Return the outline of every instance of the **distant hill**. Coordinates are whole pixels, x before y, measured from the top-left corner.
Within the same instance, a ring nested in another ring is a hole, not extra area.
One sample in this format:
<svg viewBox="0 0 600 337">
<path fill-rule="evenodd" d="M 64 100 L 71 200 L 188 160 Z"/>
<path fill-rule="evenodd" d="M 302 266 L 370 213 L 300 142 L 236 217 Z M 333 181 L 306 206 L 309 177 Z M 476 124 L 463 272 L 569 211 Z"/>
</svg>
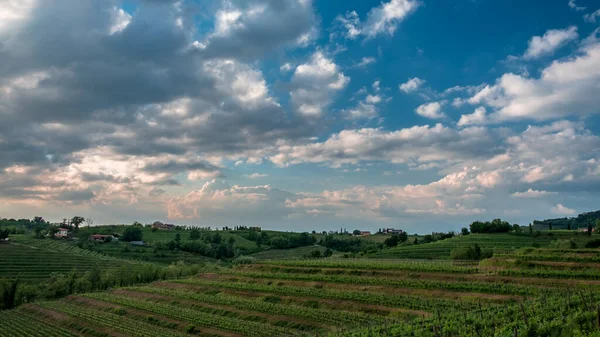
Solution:
<svg viewBox="0 0 600 337">
<path fill-rule="evenodd" d="M 560 218 L 541 220 L 534 220 L 533 223 L 534 229 L 538 230 L 542 230 L 549 229 L 549 226 L 552 225 L 552 229 L 568 229 L 587 228 L 588 224 L 594 225 L 596 219 L 600 219 L 600 210 L 596 211 L 588 212 L 580 214 L 576 217 L 564 218 Z"/>
</svg>

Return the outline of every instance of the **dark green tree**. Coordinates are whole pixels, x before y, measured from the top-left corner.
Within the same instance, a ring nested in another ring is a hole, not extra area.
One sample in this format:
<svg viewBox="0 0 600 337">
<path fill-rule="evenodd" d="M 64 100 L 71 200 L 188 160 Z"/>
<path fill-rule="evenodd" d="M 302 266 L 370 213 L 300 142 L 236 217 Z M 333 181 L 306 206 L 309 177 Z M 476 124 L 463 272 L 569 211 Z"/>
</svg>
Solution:
<svg viewBox="0 0 600 337">
<path fill-rule="evenodd" d="M 461 233 L 464 237 L 464 235 L 469 235 L 470 233 L 468 229 L 469 228 L 464 227 L 461 229 Z"/>
<path fill-rule="evenodd" d="M 77 230 L 79 229 L 79 225 L 85 221 L 85 219 L 83 217 L 79 216 L 75 216 L 71 219 L 71 223 L 75 230 Z"/>
<path fill-rule="evenodd" d="M 143 233 L 140 227 L 134 226 L 129 226 L 125 228 L 122 238 L 122 240 L 127 242 L 134 241 L 141 241 L 143 237 Z"/>
<path fill-rule="evenodd" d="M 196 229 L 192 229 L 190 232 L 190 237 L 189 235 L 190 240 L 198 240 L 200 237 L 200 232 Z"/>
<path fill-rule="evenodd" d="M 353 231 L 353 235 L 357 236 L 361 234 L 361 231 L 357 229 Z"/>
</svg>

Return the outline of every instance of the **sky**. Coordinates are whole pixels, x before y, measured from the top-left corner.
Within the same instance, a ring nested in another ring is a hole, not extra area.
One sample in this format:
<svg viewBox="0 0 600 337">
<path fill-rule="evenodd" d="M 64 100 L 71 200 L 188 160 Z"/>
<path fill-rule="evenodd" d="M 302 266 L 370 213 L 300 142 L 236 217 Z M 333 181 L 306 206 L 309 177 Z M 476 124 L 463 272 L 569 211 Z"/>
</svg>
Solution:
<svg viewBox="0 0 600 337">
<path fill-rule="evenodd" d="M 163 221 L 169 223 L 211 226 L 259 225 L 263 228 L 300 231 L 394 227 L 417 233 L 456 230 L 476 220 L 502 219 L 524 225 L 536 219 L 567 217 L 600 208 L 600 3 L 592 0 L 386 0 L 382 1 L 334 0 L 122 0 L 0 0 L 0 217 L 29 218 L 39 215 L 54 222 L 77 215 L 93 218 L 96 224 Z"/>
</svg>

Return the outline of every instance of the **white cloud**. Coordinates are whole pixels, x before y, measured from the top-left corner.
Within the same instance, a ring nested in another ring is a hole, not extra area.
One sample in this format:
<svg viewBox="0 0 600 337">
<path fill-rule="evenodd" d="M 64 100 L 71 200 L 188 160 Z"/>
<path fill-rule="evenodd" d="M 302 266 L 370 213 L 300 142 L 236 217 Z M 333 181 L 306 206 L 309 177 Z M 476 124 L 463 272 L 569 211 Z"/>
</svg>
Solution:
<svg viewBox="0 0 600 337">
<path fill-rule="evenodd" d="M 286 63 L 280 66 L 280 71 L 283 72 L 288 72 L 294 68 L 294 66 L 290 63 Z"/>
<path fill-rule="evenodd" d="M 553 214 L 560 215 L 576 215 L 577 213 L 577 211 L 573 209 L 567 207 L 561 204 L 557 204 L 556 206 L 551 209 L 551 211 Z"/>
<path fill-rule="evenodd" d="M 408 94 L 417 91 L 421 86 L 427 82 L 417 77 L 414 78 L 410 79 L 406 82 L 402 84 L 399 85 L 399 90 L 400 90 Z"/>
<path fill-rule="evenodd" d="M 516 192 L 512 194 L 513 197 L 520 198 L 537 198 L 556 194 L 556 192 L 550 192 L 541 190 L 535 190 L 531 188 L 530 187 L 527 191 L 521 192 Z"/>
<path fill-rule="evenodd" d="M 372 9 L 370 11 L 367 15 L 367 19 L 362 29 L 363 34 L 369 37 L 373 37 L 379 34 L 386 33 L 390 35 L 393 35 L 399 23 L 404 20 L 407 16 L 416 10 L 420 4 L 417 0 L 392 0 L 386 3 L 382 2 L 380 6 Z"/>
<path fill-rule="evenodd" d="M 309 62 L 298 66 L 295 71 L 291 81 L 294 88 L 291 93 L 292 101 L 300 114 L 307 116 L 319 116 L 323 114 L 324 110 L 331 102 L 335 93 L 345 88 L 350 80 L 331 59 L 327 58 L 321 51 L 317 51 L 312 56 Z"/>
<path fill-rule="evenodd" d="M 109 32 L 111 35 L 120 32 L 126 28 L 129 24 L 132 18 L 132 16 L 120 8 L 114 7 L 114 11 L 111 13 L 112 21 L 112 26 L 109 28 Z"/>
<path fill-rule="evenodd" d="M 590 13 L 584 15 L 584 19 L 586 22 L 595 23 L 596 23 L 596 18 L 600 18 L 600 9 L 594 12 Z"/>
<path fill-rule="evenodd" d="M 420 2 L 416 0 L 391 0 L 388 2 L 381 2 L 380 6 L 372 8 L 368 13 L 366 21 L 362 24 L 359 17 L 355 11 L 348 11 L 345 16 L 337 16 L 336 21 L 340 23 L 345 31 L 344 36 L 349 39 L 356 39 L 360 34 L 368 38 L 373 38 L 378 35 L 383 34 L 394 35 L 399 23 L 403 21 L 407 16 L 413 12 L 420 6 Z"/>
<path fill-rule="evenodd" d="M 568 5 L 571 9 L 573 9 L 579 12 L 582 11 L 583 11 L 588 7 L 583 7 L 577 6 L 576 1 L 574 0 L 569 0 Z"/>
<path fill-rule="evenodd" d="M 204 71 L 212 76 L 216 81 L 216 87 L 242 104 L 246 104 L 254 107 L 275 104 L 275 100 L 269 96 L 269 91 L 265 80 L 259 70 L 253 69 L 246 65 L 233 60 L 211 60 L 204 63 Z"/>
<path fill-rule="evenodd" d="M 246 175 L 247 177 L 251 179 L 255 179 L 264 178 L 268 176 L 267 174 L 255 173 L 250 174 Z"/>
<path fill-rule="evenodd" d="M 486 124 L 487 122 L 487 118 L 486 111 L 485 107 L 479 107 L 475 109 L 475 111 L 471 114 L 466 114 L 461 116 L 459 121 L 457 125 L 460 126 L 475 125 L 479 125 Z"/>
<path fill-rule="evenodd" d="M 376 58 L 372 57 L 363 57 L 360 62 L 359 62 L 354 66 L 358 68 L 363 68 L 371 64 L 376 63 Z"/>
<path fill-rule="evenodd" d="M 552 53 L 569 42 L 578 39 L 577 27 L 571 26 L 564 29 L 557 29 L 549 30 L 542 36 L 534 36 L 529 42 L 528 48 L 522 57 L 525 59 L 535 59 Z"/>
<path fill-rule="evenodd" d="M 419 115 L 426 118 L 433 119 L 441 119 L 447 116 L 442 112 L 442 108 L 448 101 L 440 101 L 436 102 L 426 103 L 416 108 L 415 112 Z"/>
<path fill-rule="evenodd" d="M 539 121 L 563 117 L 571 115 L 582 116 L 600 113 L 600 96 L 596 94 L 600 85 L 600 42 L 590 38 L 587 43 L 580 48 L 575 55 L 569 58 L 553 62 L 541 71 L 541 76 L 536 79 L 510 73 L 504 74 L 493 86 L 486 86 L 467 100 L 471 104 L 479 104 L 483 103 L 494 110 L 489 117 L 492 122 L 498 122 L 507 120 L 532 119 Z"/>
<path fill-rule="evenodd" d="M 0 37 L 5 33 L 27 19 L 31 12 L 34 8 L 38 0 L 4 0 L 0 2 Z"/>
<path fill-rule="evenodd" d="M 361 32 L 360 23 L 360 19 L 358 15 L 355 11 L 350 11 L 352 12 L 347 12 L 345 16 L 338 16 L 335 20 L 341 23 L 346 31 L 345 37 L 349 39 L 354 39 L 360 36 Z"/>
</svg>

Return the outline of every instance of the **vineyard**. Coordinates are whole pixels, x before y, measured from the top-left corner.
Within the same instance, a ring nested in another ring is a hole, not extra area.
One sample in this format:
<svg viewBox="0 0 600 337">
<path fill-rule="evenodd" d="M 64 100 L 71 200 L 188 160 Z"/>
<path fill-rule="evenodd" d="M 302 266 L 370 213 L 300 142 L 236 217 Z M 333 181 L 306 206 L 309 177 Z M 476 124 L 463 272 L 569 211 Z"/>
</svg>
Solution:
<svg viewBox="0 0 600 337">
<path fill-rule="evenodd" d="M 371 255 L 372 258 L 419 259 L 450 259 L 450 253 L 454 248 L 465 247 L 476 243 L 483 248 L 489 248 L 494 250 L 494 252 L 511 251 L 521 248 L 534 246 L 541 247 L 547 247 L 552 241 L 565 237 L 573 238 L 572 233 L 556 234 L 550 235 L 542 234 L 536 235 L 492 234 L 479 234 L 456 237 L 427 244 L 411 245 L 403 245 L 381 251 Z"/>
<path fill-rule="evenodd" d="M 47 278 L 53 273 L 85 272 L 94 266 L 103 267 L 109 267 L 124 263 L 122 260 L 114 259 L 86 250 L 80 249 L 75 246 L 64 244 L 58 241 L 48 240 L 23 240 L 17 244 L 4 244 L 0 245 L 0 277 L 13 278 L 18 277 L 23 281 L 33 281 Z"/>
<path fill-rule="evenodd" d="M 0 336 L 257 336 L 522 336 L 600 336 L 600 301 L 598 263 L 599 251 L 592 249 L 565 249 L 527 248 L 501 254 L 480 263 L 441 260 L 332 259 L 262 260 L 256 263 L 226 267 L 214 267 L 193 277 L 165 280 L 148 284 L 69 296 L 57 301 L 44 301 L 26 304 L 12 310 L 0 312 Z"/>
</svg>

